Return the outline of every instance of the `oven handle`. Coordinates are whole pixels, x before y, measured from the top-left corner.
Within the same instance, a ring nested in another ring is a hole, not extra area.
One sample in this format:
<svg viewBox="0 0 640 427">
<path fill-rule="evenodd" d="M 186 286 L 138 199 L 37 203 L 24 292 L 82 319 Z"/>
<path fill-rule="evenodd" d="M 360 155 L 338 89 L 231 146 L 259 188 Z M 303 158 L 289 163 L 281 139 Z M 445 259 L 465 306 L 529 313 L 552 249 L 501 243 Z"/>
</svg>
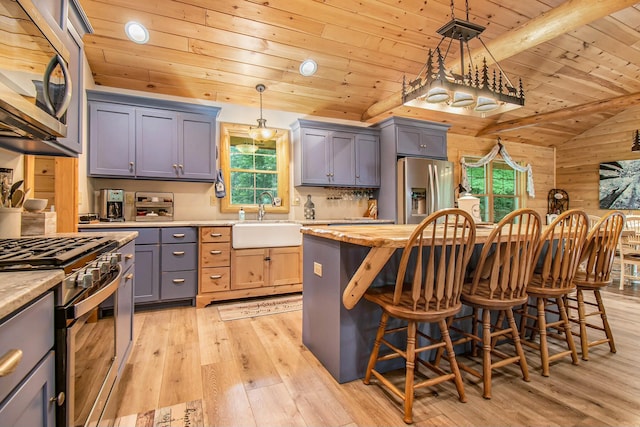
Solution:
<svg viewBox="0 0 640 427">
<path fill-rule="evenodd" d="M 79 302 L 73 306 L 74 315 L 74 319 L 77 319 L 96 308 L 117 290 L 120 284 L 122 276 L 122 271 L 120 265 L 116 266 L 118 272 L 117 276 L 109 283 L 101 288 L 100 290 L 86 299 Z"/>
</svg>

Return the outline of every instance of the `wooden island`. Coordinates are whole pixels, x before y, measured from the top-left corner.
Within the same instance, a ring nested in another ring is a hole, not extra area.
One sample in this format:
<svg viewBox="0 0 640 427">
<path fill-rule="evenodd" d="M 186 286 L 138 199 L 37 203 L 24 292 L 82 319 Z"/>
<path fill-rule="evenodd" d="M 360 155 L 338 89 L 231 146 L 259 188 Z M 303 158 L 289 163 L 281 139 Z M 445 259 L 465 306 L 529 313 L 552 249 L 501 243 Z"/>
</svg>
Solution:
<svg viewBox="0 0 640 427">
<path fill-rule="evenodd" d="M 401 253 L 415 225 L 361 225 L 355 226 L 302 227 L 303 239 L 303 343 L 318 359 L 338 382 L 342 383 L 362 378 L 364 374 L 380 317 L 379 307 L 363 299 L 362 295 L 371 286 L 395 283 L 397 267 Z M 476 236 L 476 252 L 482 246 L 493 226 L 478 226 Z M 389 368 L 396 367 L 390 364 Z"/>
</svg>

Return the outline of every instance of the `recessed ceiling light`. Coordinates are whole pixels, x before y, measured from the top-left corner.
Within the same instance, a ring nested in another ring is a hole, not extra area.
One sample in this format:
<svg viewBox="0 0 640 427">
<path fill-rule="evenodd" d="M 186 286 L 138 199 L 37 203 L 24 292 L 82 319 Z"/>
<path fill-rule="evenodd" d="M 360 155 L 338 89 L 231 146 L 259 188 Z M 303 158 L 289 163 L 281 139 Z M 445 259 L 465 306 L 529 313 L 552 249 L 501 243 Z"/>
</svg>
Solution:
<svg viewBox="0 0 640 427">
<path fill-rule="evenodd" d="M 149 33 L 147 29 L 141 24 L 134 21 L 130 21 L 125 24 L 125 32 L 128 38 L 134 42 L 140 44 L 146 44 L 149 40 Z"/>
<path fill-rule="evenodd" d="M 306 59 L 300 64 L 299 71 L 301 75 L 306 76 L 310 76 L 314 74 L 317 70 L 317 63 L 312 59 Z"/>
</svg>

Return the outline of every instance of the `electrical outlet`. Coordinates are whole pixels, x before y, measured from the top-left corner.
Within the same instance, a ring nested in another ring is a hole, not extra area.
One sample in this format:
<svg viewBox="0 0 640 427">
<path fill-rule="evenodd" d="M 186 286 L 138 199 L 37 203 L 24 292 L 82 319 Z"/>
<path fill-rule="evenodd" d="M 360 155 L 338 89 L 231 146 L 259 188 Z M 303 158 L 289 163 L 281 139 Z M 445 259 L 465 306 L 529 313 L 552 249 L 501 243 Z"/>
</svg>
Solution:
<svg viewBox="0 0 640 427">
<path fill-rule="evenodd" d="M 295 197 L 292 202 L 292 206 L 299 206 L 300 204 L 300 199 L 299 197 Z"/>
<path fill-rule="evenodd" d="M 314 262 L 313 265 L 313 270 L 314 274 L 320 277 L 322 277 L 322 271 L 323 265 L 317 262 Z"/>
</svg>

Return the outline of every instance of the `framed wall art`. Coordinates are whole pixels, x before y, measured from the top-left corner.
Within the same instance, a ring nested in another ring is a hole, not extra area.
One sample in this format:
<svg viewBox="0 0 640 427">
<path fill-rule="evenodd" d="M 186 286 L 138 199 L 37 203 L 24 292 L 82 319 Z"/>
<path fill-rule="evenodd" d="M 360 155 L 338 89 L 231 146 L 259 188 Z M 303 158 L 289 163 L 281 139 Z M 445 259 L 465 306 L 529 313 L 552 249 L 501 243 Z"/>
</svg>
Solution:
<svg viewBox="0 0 640 427">
<path fill-rule="evenodd" d="M 599 167 L 599 207 L 602 209 L 619 209 L 623 210 L 636 209 L 640 209 L 640 160 L 624 160 L 601 163 Z"/>
</svg>

